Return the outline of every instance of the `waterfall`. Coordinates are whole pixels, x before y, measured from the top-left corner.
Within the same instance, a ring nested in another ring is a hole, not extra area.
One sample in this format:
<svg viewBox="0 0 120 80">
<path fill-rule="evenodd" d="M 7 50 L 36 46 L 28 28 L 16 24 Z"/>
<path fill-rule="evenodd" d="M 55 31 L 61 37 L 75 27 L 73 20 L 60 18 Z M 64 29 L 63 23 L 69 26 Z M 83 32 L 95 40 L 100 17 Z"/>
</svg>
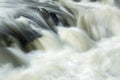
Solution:
<svg viewBox="0 0 120 80">
<path fill-rule="evenodd" d="M 16 0 L 0 0 L 0 58 L 0 80 L 120 80 L 120 41 L 120 22 L 119 24 L 120 18 L 120 0 Z"/>
</svg>

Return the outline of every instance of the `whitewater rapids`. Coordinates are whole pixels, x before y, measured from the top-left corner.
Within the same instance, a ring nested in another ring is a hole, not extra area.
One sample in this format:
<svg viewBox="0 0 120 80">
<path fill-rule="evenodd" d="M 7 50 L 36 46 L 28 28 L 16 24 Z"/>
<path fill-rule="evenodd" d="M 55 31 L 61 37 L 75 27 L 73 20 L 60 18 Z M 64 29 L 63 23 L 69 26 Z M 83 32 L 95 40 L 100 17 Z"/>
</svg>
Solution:
<svg viewBox="0 0 120 80">
<path fill-rule="evenodd" d="M 71 18 L 65 19 L 69 21 L 70 27 L 66 27 L 60 23 L 56 26 L 57 28 L 57 35 L 53 32 L 46 30 L 41 30 L 40 32 L 44 35 L 41 37 L 37 38 L 31 42 L 35 45 L 36 49 L 31 51 L 27 52 L 22 51 L 18 45 L 14 44 L 13 43 L 11 47 L 7 47 L 7 49 L 14 53 L 14 57 L 18 59 L 9 60 L 12 58 L 7 58 L 1 54 L 3 50 L 0 50 L 0 80 L 120 80 L 120 21 L 120 16 L 119 5 L 115 2 L 112 0 L 100 0 L 101 2 L 89 2 L 89 0 L 83 0 L 83 2 L 74 2 L 70 0 L 55 0 L 58 5 L 63 9 L 62 5 L 66 8 L 65 12 L 72 16 L 75 22 L 72 22 Z M 23 25 L 23 23 L 28 24 L 29 21 L 33 22 L 32 21 L 22 16 L 17 19 L 16 18 L 16 23 L 19 22 Z M 5 12 L 5 13 L 12 12 L 13 15 L 15 13 L 10 9 L 10 12 L 8 8 Z M 39 29 L 35 27 L 34 28 L 32 24 L 32 29 L 33 29 L 39 33 Z M 15 67 L 11 63 L 18 65 L 20 65 L 19 67 Z M 0 0 L 3 3 L 8 0 Z M 39 2 L 44 2 L 44 0 L 39 0 Z M 4 14 L 2 19 L 6 18 Z M 6 21 L 9 19 L 3 19 Z M 2 10 L 1 12 L 0 13 L 3 14 Z M 13 60 L 19 60 L 17 61 L 13 62 L 15 61 Z M 68 12 L 69 10 L 70 14 Z M 13 1 L 15 0 L 10 0 Z"/>
</svg>

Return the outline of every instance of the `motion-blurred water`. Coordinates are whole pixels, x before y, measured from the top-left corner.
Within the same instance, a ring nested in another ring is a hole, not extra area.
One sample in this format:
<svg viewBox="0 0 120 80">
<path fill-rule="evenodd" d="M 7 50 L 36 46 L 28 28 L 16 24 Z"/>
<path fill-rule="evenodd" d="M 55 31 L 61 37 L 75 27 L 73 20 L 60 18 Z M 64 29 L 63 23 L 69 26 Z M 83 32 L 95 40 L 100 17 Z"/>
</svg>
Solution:
<svg viewBox="0 0 120 80">
<path fill-rule="evenodd" d="M 17 0 L 19 1 L 11 0 L 0 0 L 0 37 L 0 80 L 120 80 L 120 21 L 120 12 L 119 8 L 120 0 L 45 0 Z"/>
</svg>

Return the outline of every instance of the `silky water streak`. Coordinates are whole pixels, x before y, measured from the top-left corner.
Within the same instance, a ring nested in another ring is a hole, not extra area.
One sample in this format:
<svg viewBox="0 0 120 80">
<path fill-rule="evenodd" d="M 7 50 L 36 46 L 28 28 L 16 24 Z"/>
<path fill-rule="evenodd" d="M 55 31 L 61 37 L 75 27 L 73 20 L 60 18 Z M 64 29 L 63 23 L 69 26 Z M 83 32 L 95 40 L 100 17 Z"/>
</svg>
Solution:
<svg viewBox="0 0 120 80">
<path fill-rule="evenodd" d="M 112 0 L 47 0 L 17 0 L 19 1 L 11 0 L 0 0 L 0 14 L 1 12 L 0 19 L 0 80 L 120 80 L 120 25 L 119 20 L 120 22 L 120 10 L 116 6 L 120 7 L 117 3 Z"/>
</svg>

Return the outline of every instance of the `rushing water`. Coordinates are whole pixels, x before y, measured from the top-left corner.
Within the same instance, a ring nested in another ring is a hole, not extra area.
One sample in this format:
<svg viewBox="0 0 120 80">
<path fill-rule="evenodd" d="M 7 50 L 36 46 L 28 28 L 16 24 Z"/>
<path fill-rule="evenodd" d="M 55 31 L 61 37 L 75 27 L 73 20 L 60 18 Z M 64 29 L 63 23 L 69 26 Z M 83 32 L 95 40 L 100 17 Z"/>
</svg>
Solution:
<svg viewBox="0 0 120 80">
<path fill-rule="evenodd" d="M 120 0 L 17 0 L 19 1 L 13 0 L 0 0 L 0 58 L 0 80 L 120 80 L 120 21 L 120 12 L 119 8 Z"/>
</svg>

